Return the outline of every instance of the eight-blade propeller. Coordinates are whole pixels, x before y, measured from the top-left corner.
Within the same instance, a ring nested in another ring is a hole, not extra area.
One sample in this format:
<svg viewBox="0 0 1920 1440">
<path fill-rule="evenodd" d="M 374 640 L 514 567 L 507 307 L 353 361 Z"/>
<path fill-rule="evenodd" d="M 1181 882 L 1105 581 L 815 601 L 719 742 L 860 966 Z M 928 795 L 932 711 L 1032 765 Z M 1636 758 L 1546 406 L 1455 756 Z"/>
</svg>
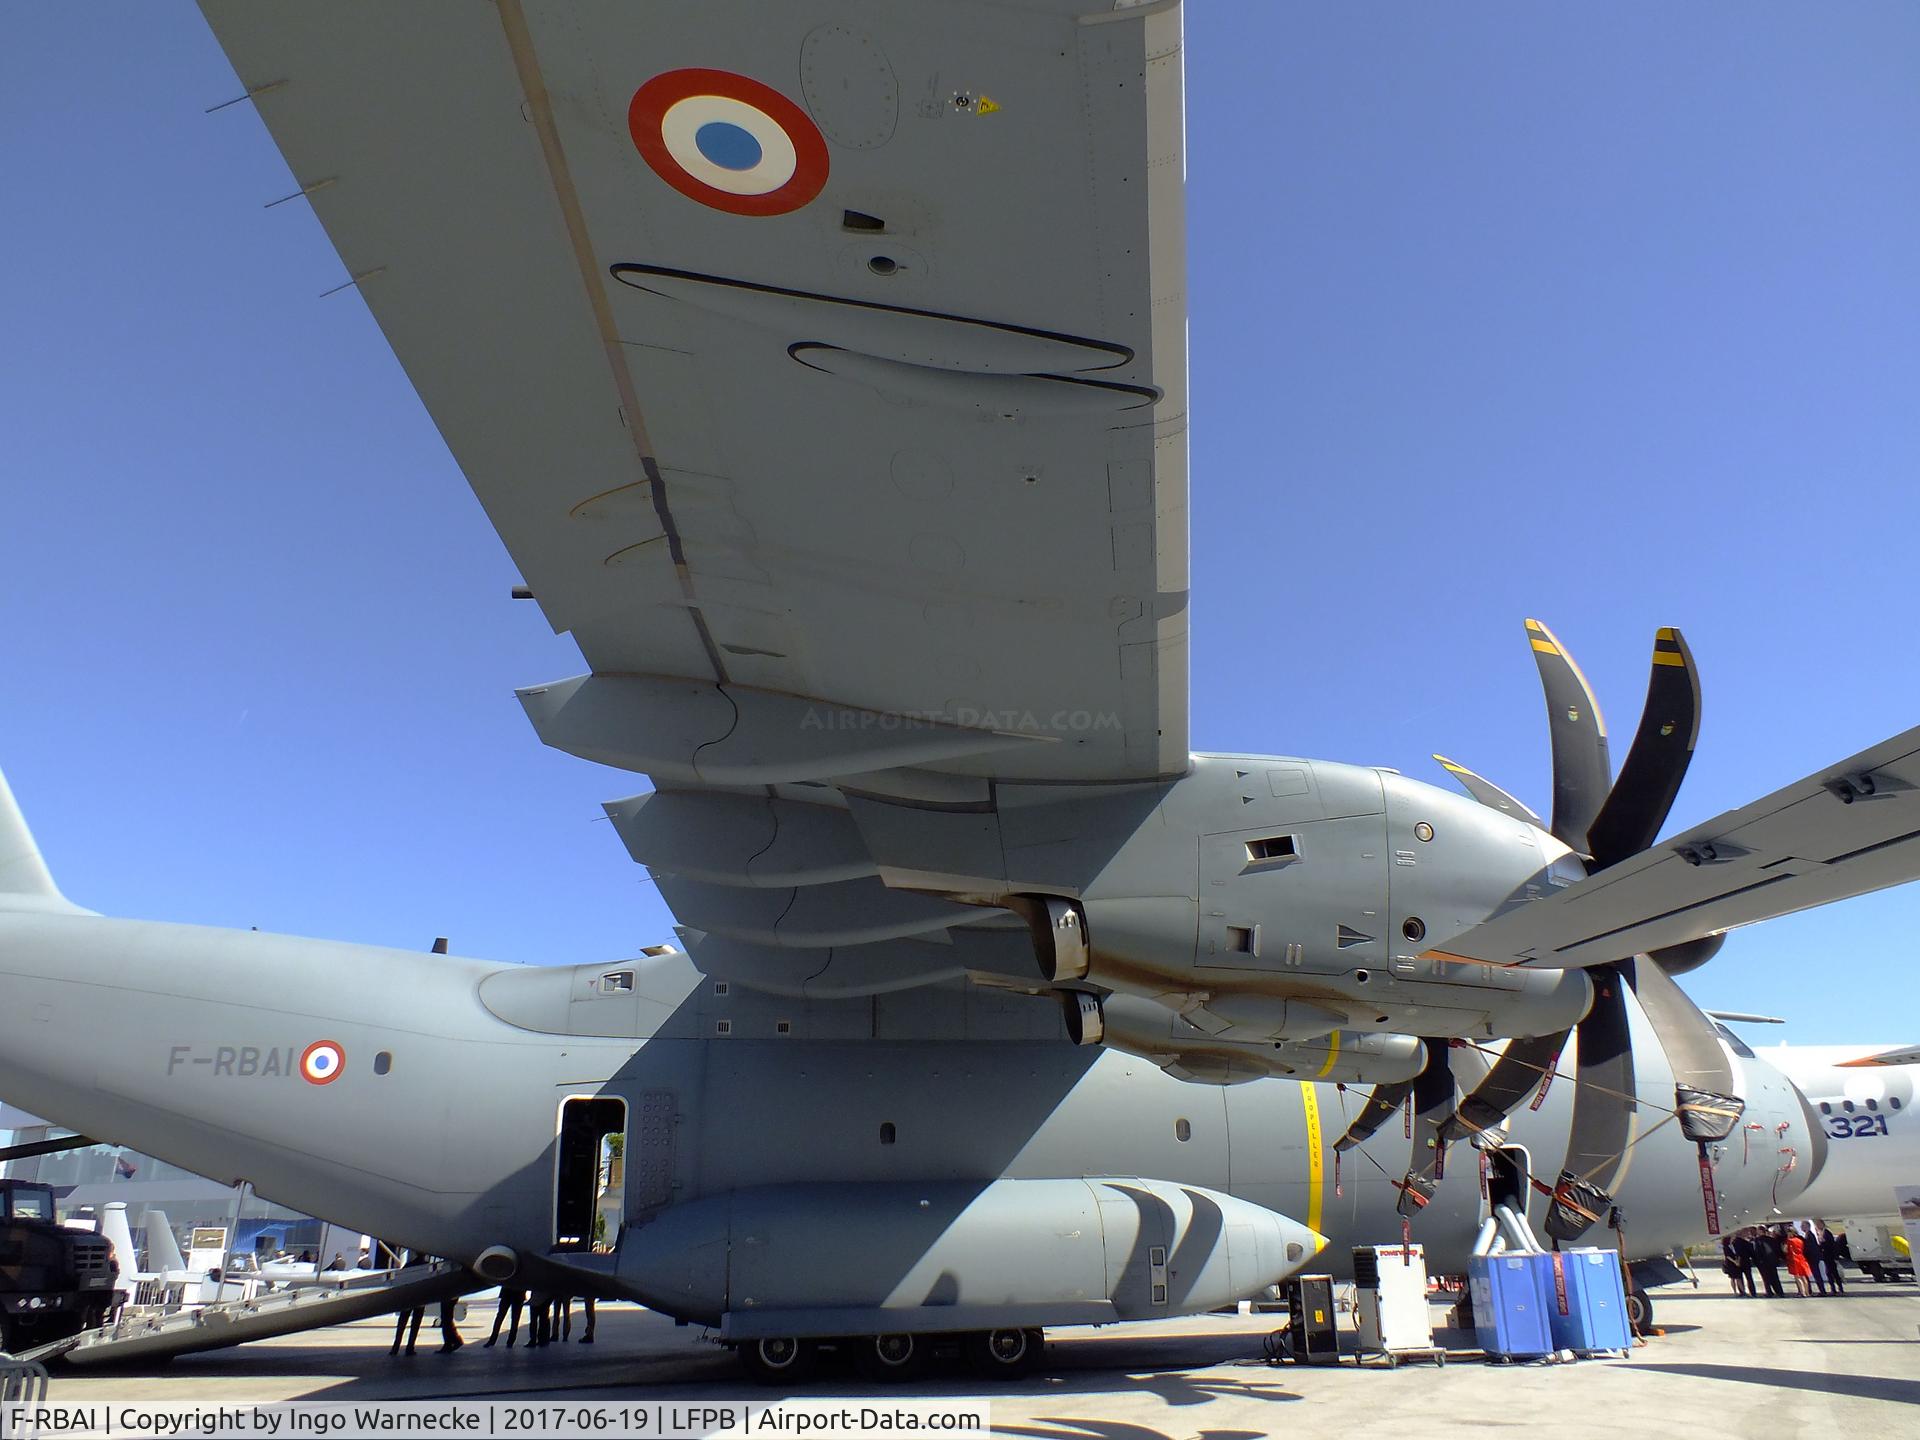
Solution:
<svg viewBox="0 0 1920 1440">
<path fill-rule="evenodd" d="M 1578 1035 L 1573 1112 L 1567 1156 L 1546 1225 L 1555 1239 L 1574 1240 L 1607 1211 L 1611 1191 L 1624 1175 L 1638 1125 L 1636 1077 L 1626 992 L 1633 989 L 1676 1077 L 1676 1113 L 1684 1134 L 1704 1146 L 1729 1135 L 1745 1107 L 1731 1092 L 1734 1072 L 1713 1025 L 1670 978 L 1705 963 L 1722 943 L 1718 936 L 1593 969 L 1594 1001 L 1574 1030 L 1512 1040 L 1456 1104 L 1456 1076 L 1445 1042 L 1429 1041 L 1429 1068 L 1413 1082 L 1377 1087 L 1336 1147 L 1343 1152 L 1365 1141 L 1411 1095 L 1417 1115 L 1410 1164 L 1402 1188 L 1402 1213 L 1416 1212 L 1443 1173 L 1447 1146 L 1456 1138 L 1494 1128 L 1551 1082 L 1569 1034 Z M 1677 628 L 1656 633 L 1647 701 L 1620 774 L 1613 775 L 1604 716 L 1579 667 L 1547 626 L 1530 618 L 1525 625 L 1546 698 L 1553 759 L 1553 806 L 1548 823 L 1499 786 L 1441 756 L 1434 756 L 1478 802 L 1551 832 L 1582 858 L 1591 876 L 1650 847 L 1664 825 L 1691 760 L 1700 725 L 1700 688 L 1690 651 Z"/>
</svg>

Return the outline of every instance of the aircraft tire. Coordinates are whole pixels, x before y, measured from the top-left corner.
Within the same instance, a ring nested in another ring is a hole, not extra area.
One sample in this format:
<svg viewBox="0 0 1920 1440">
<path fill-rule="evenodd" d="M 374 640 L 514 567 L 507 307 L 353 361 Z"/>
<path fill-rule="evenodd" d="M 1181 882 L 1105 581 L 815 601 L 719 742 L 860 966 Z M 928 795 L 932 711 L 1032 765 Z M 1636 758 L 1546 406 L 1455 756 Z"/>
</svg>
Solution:
<svg viewBox="0 0 1920 1440">
<path fill-rule="evenodd" d="M 1650 1335 L 1653 1322 L 1653 1308 L 1651 1298 L 1645 1290 L 1635 1289 L 1626 1294 L 1626 1310 L 1629 1324 L 1634 1333 L 1640 1335 Z"/>
<path fill-rule="evenodd" d="M 1042 1333 L 1036 1329 L 1005 1329 L 970 1333 L 964 1337 L 962 1348 L 972 1369 L 984 1378 L 1009 1381 L 1024 1377 L 1033 1369 L 1038 1360 L 1043 1344 Z"/>
<path fill-rule="evenodd" d="M 769 1386 L 793 1386 L 803 1384 L 812 1378 L 818 1362 L 818 1348 L 808 1341 L 791 1337 L 768 1337 L 743 1343 L 737 1347 L 737 1353 L 750 1378 L 759 1384 Z"/>
<path fill-rule="evenodd" d="M 887 1383 L 903 1382 L 920 1374 L 928 1351 L 915 1335 L 901 1333 L 859 1337 L 850 1342 L 856 1368 L 862 1376 L 872 1381 Z"/>
</svg>

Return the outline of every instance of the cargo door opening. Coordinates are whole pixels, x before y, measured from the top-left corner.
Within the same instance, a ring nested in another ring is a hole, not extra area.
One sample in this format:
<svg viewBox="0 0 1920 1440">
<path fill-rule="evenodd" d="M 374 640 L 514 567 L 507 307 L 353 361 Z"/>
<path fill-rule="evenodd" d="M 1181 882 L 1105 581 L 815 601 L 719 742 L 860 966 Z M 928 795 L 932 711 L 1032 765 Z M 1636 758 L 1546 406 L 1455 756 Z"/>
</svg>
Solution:
<svg viewBox="0 0 1920 1440">
<path fill-rule="evenodd" d="M 601 1205 L 602 1194 L 616 1188 L 626 1126 L 626 1104 L 622 1099 L 606 1097 L 571 1097 L 563 1103 L 557 1142 L 554 1249 L 587 1250 L 610 1244 L 616 1237 L 606 1232 Z"/>
</svg>

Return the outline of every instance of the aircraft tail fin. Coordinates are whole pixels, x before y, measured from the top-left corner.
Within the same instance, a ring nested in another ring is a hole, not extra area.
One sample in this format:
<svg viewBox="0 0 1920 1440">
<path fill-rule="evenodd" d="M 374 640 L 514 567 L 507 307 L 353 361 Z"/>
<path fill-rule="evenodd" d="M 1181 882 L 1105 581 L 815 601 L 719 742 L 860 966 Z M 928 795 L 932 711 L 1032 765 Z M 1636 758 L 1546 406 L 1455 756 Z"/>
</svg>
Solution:
<svg viewBox="0 0 1920 1440">
<path fill-rule="evenodd" d="M 4 775 L 0 773 L 0 908 L 39 908 L 63 910 L 78 910 L 59 891 L 49 872 Z"/>
</svg>

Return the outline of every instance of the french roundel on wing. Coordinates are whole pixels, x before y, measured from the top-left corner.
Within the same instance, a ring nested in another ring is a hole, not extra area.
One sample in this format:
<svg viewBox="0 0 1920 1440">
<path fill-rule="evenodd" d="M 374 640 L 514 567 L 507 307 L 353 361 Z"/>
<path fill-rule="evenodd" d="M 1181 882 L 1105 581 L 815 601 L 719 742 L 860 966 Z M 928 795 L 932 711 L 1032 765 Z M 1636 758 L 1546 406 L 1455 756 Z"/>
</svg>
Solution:
<svg viewBox="0 0 1920 1440">
<path fill-rule="evenodd" d="M 635 93 L 629 107 L 629 129 L 637 149 L 652 170 L 680 193 L 712 208 L 739 215 L 766 216 L 788 213 L 810 203 L 825 186 L 829 166 L 826 142 L 811 118 L 793 101 L 758 81 L 726 71 L 694 68 L 669 71 L 647 81 Z"/>
<path fill-rule="evenodd" d="M 343 1048 L 336 1042 L 323 1040 L 314 1042 L 303 1051 L 299 1063 L 300 1075 L 310 1083 L 321 1086 L 330 1083 L 344 1070 L 345 1060 Z"/>
</svg>

